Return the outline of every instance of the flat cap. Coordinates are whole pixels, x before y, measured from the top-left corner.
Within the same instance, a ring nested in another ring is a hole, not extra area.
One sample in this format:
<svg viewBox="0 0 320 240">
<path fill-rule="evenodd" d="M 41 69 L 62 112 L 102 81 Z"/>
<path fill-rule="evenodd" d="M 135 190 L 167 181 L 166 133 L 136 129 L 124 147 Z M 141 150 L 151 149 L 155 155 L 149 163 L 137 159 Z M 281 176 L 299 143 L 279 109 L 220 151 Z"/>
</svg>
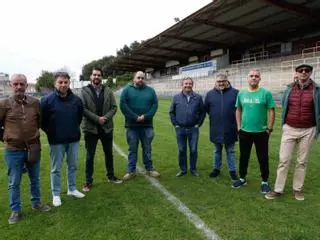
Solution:
<svg viewBox="0 0 320 240">
<path fill-rule="evenodd" d="M 314 68 L 310 65 L 306 64 L 302 64 L 298 66 L 295 68 L 296 73 L 299 69 L 304 68 L 306 68 L 310 70 L 311 72 L 313 69 Z"/>
</svg>

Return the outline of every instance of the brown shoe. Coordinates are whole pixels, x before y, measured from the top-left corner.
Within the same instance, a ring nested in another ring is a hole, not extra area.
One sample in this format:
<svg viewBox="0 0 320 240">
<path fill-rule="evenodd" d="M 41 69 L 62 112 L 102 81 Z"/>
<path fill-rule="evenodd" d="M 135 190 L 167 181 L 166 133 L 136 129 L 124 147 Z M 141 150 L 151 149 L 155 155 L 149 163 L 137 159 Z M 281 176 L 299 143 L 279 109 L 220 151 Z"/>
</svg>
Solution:
<svg viewBox="0 0 320 240">
<path fill-rule="evenodd" d="M 272 191 L 272 192 L 267 193 L 265 196 L 266 199 L 271 200 L 272 200 L 282 195 L 281 193 L 276 192 Z"/>
<path fill-rule="evenodd" d="M 89 185 L 87 182 L 85 185 L 84 183 L 83 190 L 82 188 L 83 192 L 89 192 L 93 186 L 94 185 L 89 183 Z"/>
<path fill-rule="evenodd" d="M 146 174 L 151 177 L 154 177 L 155 178 L 160 176 L 160 173 L 158 171 L 154 170 L 150 171 L 147 171 Z"/>
<path fill-rule="evenodd" d="M 304 195 L 302 191 L 294 191 L 296 190 L 293 191 L 295 199 L 299 201 L 303 201 L 304 199 Z"/>
<path fill-rule="evenodd" d="M 39 202 L 35 204 L 36 205 L 32 207 L 32 209 L 42 212 L 46 212 L 51 210 L 51 207 L 47 205 L 40 202 Z"/>
<path fill-rule="evenodd" d="M 135 172 L 129 172 L 125 174 L 123 178 L 123 180 L 128 180 L 133 178 L 137 175 L 136 174 Z"/>
</svg>

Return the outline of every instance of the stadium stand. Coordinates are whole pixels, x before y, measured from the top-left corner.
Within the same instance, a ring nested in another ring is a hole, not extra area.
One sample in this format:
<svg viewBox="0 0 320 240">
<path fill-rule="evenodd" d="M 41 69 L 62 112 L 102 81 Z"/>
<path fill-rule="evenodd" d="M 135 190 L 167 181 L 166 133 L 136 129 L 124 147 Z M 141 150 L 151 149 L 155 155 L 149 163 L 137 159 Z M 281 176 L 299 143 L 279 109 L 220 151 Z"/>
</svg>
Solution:
<svg viewBox="0 0 320 240">
<path fill-rule="evenodd" d="M 159 96 L 171 96 L 180 90 L 180 81 L 185 76 L 191 76 L 195 82 L 194 90 L 204 95 L 213 87 L 213 79 L 218 72 L 227 74 L 232 85 L 239 89 L 246 86 L 248 70 L 255 68 L 261 71 L 262 79 L 261 84 L 265 87 L 271 89 L 277 100 L 286 85 L 293 81 L 294 67 L 302 63 L 307 63 L 314 66 L 313 79 L 319 83 L 320 69 L 320 17 L 316 14 L 320 7 L 320 1 L 312 0 L 308 1 L 280 0 L 219 0 L 215 0 L 156 36 L 146 41 L 142 45 L 127 56 L 117 58 L 112 66 L 113 69 L 131 71 L 146 70 L 150 85 L 154 87 Z"/>
</svg>

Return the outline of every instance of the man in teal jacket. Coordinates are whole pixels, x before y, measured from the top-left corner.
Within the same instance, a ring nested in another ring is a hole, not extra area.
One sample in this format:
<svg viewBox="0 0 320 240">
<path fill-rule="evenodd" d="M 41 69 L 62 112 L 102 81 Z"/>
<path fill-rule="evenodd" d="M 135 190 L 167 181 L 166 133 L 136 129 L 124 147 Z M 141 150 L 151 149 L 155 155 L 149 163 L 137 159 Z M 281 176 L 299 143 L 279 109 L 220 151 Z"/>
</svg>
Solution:
<svg viewBox="0 0 320 240">
<path fill-rule="evenodd" d="M 125 180 L 131 179 L 135 176 L 136 172 L 137 154 L 139 141 L 142 143 L 143 159 L 146 171 L 149 176 L 156 177 L 160 176 L 159 172 L 156 171 L 153 166 L 151 154 L 151 144 L 154 136 L 153 125 L 153 119 L 158 107 L 158 102 L 156 94 L 153 88 L 150 87 L 145 84 L 145 73 L 139 71 L 134 74 L 133 83 L 126 86 L 121 94 L 120 103 L 120 108 L 125 118 L 125 124 L 127 141 L 129 146 L 128 153 L 128 171 L 123 178 Z"/>
</svg>

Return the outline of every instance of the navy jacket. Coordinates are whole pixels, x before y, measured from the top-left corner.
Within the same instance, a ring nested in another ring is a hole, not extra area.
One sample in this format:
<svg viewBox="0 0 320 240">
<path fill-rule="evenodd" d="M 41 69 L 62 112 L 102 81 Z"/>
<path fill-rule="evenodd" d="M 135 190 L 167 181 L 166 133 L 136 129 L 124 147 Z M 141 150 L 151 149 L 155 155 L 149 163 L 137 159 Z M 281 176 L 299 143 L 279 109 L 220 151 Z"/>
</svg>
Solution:
<svg viewBox="0 0 320 240">
<path fill-rule="evenodd" d="M 238 90 L 230 87 L 221 92 L 221 91 L 215 88 L 207 93 L 205 100 L 205 105 L 206 111 L 209 115 L 210 129 L 210 141 L 214 143 L 222 143 L 226 144 L 233 143 L 237 140 L 237 128 L 235 115 L 236 107 L 235 107 Z"/>
<path fill-rule="evenodd" d="M 181 92 L 173 97 L 172 103 L 169 112 L 171 121 L 174 126 L 189 127 L 193 127 L 196 125 L 201 126 L 204 120 L 205 116 L 205 111 L 203 101 L 201 95 L 192 92 L 189 102 L 187 101 L 187 97 Z"/>
<path fill-rule="evenodd" d="M 41 127 L 47 135 L 48 140 L 49 144 L 65 144 L 75 142 L 80 140 L 80 125 L 82 120 L 83 114 L 83 105 L 81 99 L 77 96 L 73 94 L 69 89 L 67 97 L 61 98 L 56 91 L 53 92 L 46 96 L 41 99 Z"/>
</svg>

